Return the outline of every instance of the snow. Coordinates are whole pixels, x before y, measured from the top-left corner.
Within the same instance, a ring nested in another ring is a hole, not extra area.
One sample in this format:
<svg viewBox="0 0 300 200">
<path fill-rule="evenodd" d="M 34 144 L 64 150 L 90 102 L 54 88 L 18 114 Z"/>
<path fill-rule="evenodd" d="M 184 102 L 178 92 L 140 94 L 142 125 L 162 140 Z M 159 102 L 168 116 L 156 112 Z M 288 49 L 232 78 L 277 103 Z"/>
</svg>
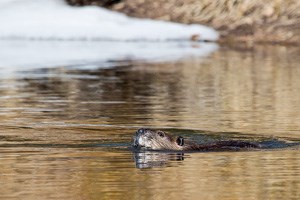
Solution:
<svg viewBox="0 0 300 200">
<path fill-rule="evenodd" d="M 115 41 L 159 41 L 182 40 L 190 40 L 192 36 L 199 36 L 199 40 L 206 40 L 213 41 L 218 39 L 218 33 L 211 28 L 200 25 L 188 25 L 145 19 L 140 19 L 128 17 L 123 14 L 115 12 L 102 8 L 94 6 L 78 7 L 72 7 L 68 5 L 62 0 L 0 0 L 0 39 L 27 39 L 50 40 L 106 40 Z"/>
<path fill-rule="evenodd" d="M 194 42 L 190 40 L 192 36 L 199 36 L 199 40 L 204 40 L 213 41 L 218 39 L 218 33 L 209 27 L 198 25 L 186 25 L 168 22 L 133 18 L 102 8 L 93 6 L 81 7 L 73 7 L 69 6 L 62 0 L 0 0 L 0 78 L 15 76 L 21 73 L 43 68 L 69 67 L 82 68 L 95 68 L 112 67 L 120 64 L 119 62 L 138 60 L 149 62 L 171 61 L 181 59 L 188 57 L 201 57 L 206 56 L 217 49 L 218 45 L 214 43 L 210 43 Z"/>
<path fill-rule="evenodd" d="M 218 44 L 210 43 L 176 42 L 123 42 L 101 41 L 42 41 L 20 40 L 0 40 L 0 78 L 6 76 L 22 71 L 28 71 L 41 68 L 48 68 L 62 66 L 66 67 L 87 68 L 95 68 L 112 67 L 118 65 L 118 61 L 125 61 L 136 60 L 146 62 L 159 62 L 172 61 L 186 58 L 201 57 L 207 56 L 218 48 Z"/>
</svg>

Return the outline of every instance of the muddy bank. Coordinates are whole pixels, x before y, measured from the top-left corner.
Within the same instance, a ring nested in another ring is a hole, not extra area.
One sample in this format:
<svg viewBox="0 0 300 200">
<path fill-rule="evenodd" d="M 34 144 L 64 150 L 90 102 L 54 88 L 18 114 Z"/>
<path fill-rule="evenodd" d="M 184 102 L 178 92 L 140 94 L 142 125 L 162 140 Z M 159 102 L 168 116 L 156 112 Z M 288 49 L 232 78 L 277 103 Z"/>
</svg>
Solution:
<svg viewBox="0 0 300 200">
<path fill-rule="evenodd" d="M 221 42 L 231 43 L 244 42 L 248 44 L 257 43 L 273 43 L 292 44 L 296 45 L 300 44 L 300 1 L 296 0 L 271 0 L 237 1 L 225 0 L 215 1 L 205 0 L 201 1 L 195 0 L 170 0 L 166 1 L 160 0 L 154 2 L 151 0 L 107 0 L 103 1 L 95 0 L 66 0 L 73 5 L 87 5 L 92 4 L 106 7 L 113 10 L 125 13 L 130 16 L 155 19 L 185 23 L 196 23 L 207 25 L 213 27 L 219 31 L 221 35 Z"/>
</svg>

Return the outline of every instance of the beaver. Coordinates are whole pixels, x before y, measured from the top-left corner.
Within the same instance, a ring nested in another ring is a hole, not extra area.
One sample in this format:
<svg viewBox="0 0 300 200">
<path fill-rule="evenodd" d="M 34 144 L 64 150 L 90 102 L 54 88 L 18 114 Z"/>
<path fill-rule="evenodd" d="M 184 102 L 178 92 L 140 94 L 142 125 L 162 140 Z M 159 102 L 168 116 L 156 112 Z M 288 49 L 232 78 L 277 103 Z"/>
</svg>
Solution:
<svg viewBox="0 0 300 200">
<path fill-rule="evenodd" d="M 259 148 L 260 146 L 256 144 L 244 141 L 231 140 L 225 141 L 218 141 L 213 143 L 205 144 L 198 144 L 191 141 L 185 141 L 184 137 L 178 136 L 173 136 L 163 131 L 159 130 L 154 130 L 145 128 L 141 128 L 137 130 L 137 131 L 134 137 L 133 146 L 136 150 L 142 148 L 149 150 L 160 150 L 183 151 L 209 151 L 232 150 L 238 150 L 244 148 Z"/>
</svg>

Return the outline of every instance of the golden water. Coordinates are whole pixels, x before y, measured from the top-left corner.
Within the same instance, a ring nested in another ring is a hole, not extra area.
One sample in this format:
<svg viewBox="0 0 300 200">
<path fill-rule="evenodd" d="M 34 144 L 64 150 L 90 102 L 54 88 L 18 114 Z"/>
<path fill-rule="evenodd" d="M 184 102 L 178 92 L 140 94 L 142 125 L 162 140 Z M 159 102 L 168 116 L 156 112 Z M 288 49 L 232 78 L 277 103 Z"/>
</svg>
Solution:
<svg viewBox="0 0 300 200">
<path fill-rule="evenodd" d="M 229 138 L 234 136 L 229 132 L 235 132 L 234 137 L 246 137 L 255 140 L 262 137 L 276 139 L 285 142 L 300 142 L 300 59 L 299 48 L 293 47 L 260 46 L 253 49 L 229 49 L 223 48 L 206 58 L 192 58 L 170 63 L 150 63 L 130 62 L 125 66 L 108 69 L 87 70 L 61 66 L 53 69 L 42 69 L 0 78 L 0 157 L 1 199 L 198 199 L 300 199 L 300 163 L 299 148 L 268 149 L 260 151 L 188 153 L 178 154 L 154 152 L 133 153 L 129 148 L 132 136 L 138 127 L 171 128 L 177 133 L 183 132 L 191 137 L 204 133 L 208 135 L 228 134 Z"/>
</svg>

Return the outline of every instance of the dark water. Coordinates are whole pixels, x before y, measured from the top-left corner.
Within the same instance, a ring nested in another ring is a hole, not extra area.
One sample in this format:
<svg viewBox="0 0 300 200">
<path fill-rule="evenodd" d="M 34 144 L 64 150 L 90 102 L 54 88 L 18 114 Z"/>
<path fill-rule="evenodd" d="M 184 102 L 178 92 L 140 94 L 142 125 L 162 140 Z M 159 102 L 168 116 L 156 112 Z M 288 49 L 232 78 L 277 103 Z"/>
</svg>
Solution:
<svg viewBox="0 0 300 200">
<path fill-rule="evenodd" d="M 174 62 L 147 63 L 131 61 L 113 63 L 113 68 L 98 68 L 58 66 L 53 68 L 43 68 L 31 70 L 23 69 L 9 76 L 1 76 L 0 82 L 0 175 L 2 184 L 0 188 L 1 199 L 237 199 L 300 199 L 300 165 L 299 146 L 292 145 L 300 142 L 300 85 L 299 48 L 291 47 L 261 46 L 253 49 L 230 49 L 222 48 L 206 58 L 193 57 Z M 200 142 L 221 139 L 235 139 L 251 141 L 264 144 L 266 148 L 262 150 L 231 152 L 174 153 L 158 152 L 132 152 L 129 148 L 133 134 L 140 127 L 159 128 Z"/>
</svg>

